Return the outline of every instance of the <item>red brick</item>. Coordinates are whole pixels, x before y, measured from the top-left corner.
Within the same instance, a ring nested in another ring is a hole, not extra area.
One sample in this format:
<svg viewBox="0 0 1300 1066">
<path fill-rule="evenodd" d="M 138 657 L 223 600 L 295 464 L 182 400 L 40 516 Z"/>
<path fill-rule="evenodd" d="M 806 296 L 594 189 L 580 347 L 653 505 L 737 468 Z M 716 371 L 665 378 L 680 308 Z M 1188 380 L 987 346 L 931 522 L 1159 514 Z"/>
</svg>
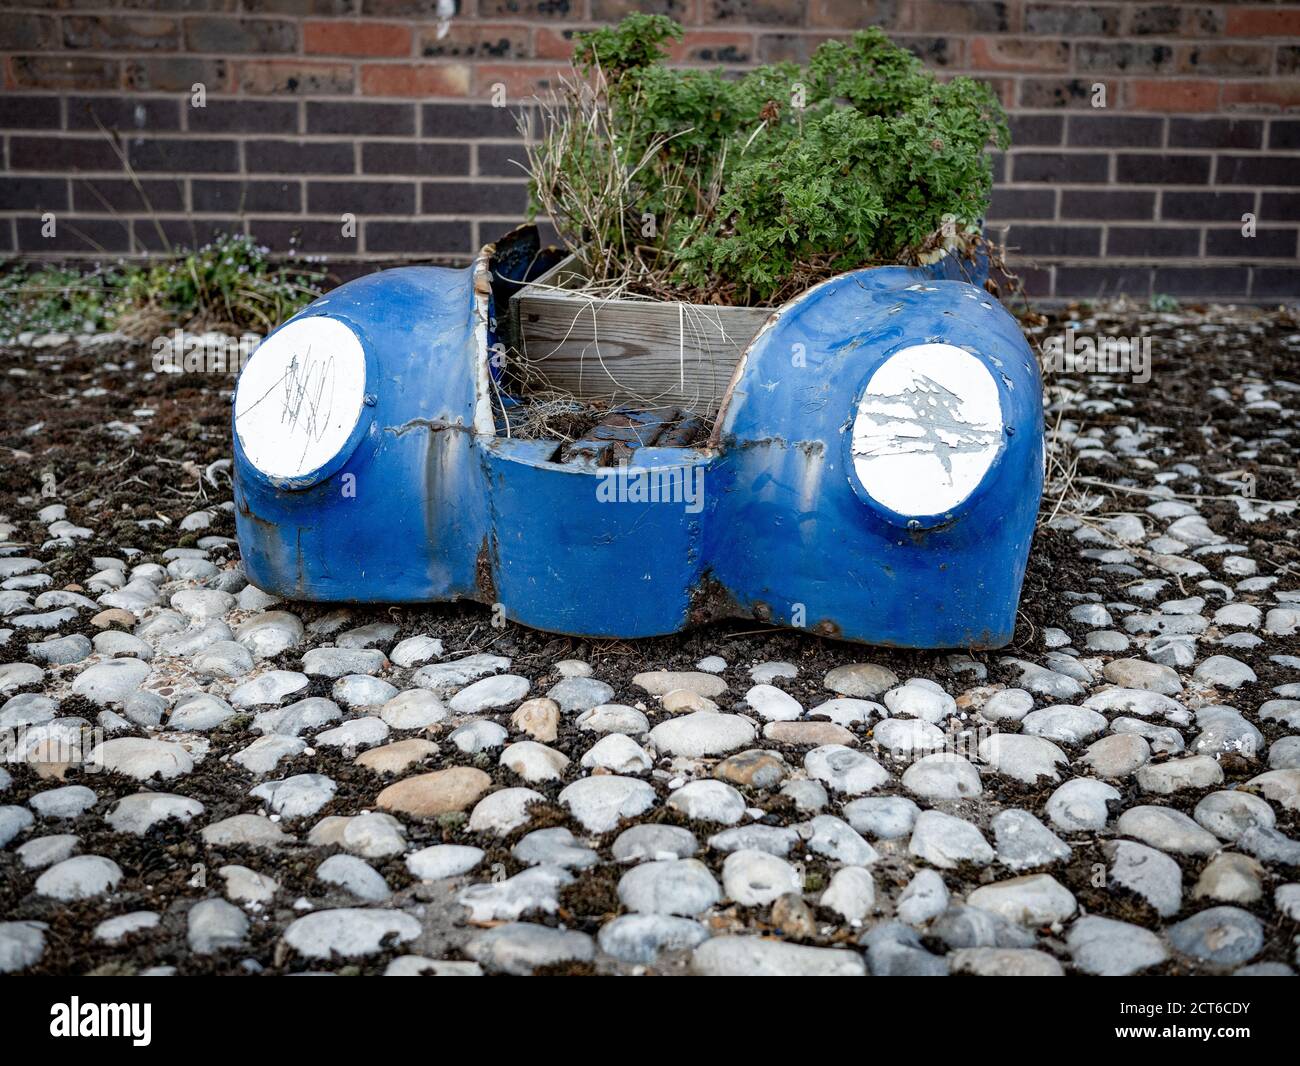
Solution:
<svg viewBox="0 0 1300 1066">
<path fill-rule="evenodd" d="M 70 16 L 63 19 L 64 41 L 67 47 L 103 51 L 123 50 L 128 51 L 164 50 L 173 51 L 178 50 L 180 37 L 178 21 L 167 18 L 89 17 Z"/>
<path fill-rule="evenodd" d="M 474 24 L 454 21 L 446 25 L 434 24 L 421 28 L 416 41 L 416 54 L 427 58 L 442 59 L 485 59 L 501 61 L 528 58 L 534 54 L 529 44 L 529 32 L 527 27 L 514 24 Z M 548 28 L 537 29 L 538 38 L 544 34 L 554 36 L 555 32 Z M 573 46 L 569 43 L 560 57 L 567 58 Z"/>
<path fill-rule="evenodd" d="M 475 64 L 474 69 L 474 96 L 483 100 L 489 99 L 494 85 L 500 83 L 505 85 L 507 97 L 512 103 L 523 102 L 539 94 L 543 95 L 558 87 L 560 76 L 568 74 L 568 67 L 551 64 Z"/>
<path fill-rule="evenodd" d="M 54 55 L 16 56 L 11 58 L 10 80 L 13 87 L 47 89 L 105 89 L 119 87 L 121 75 L 119 64 L 115 60 L 90 57 L 67 57 Z"/>
<path fill-rule="evenodd" d="M 445 96 L 462 97 L 468 95 L 470 84 L 470 67 L 464 64 L 429 63 L 418 64 L 368 64 L 361 67 L 361 87 L 364 94 L 370 96 L 395 96 L 412 97 Z"/>
<path fill-rule="evenodd" d="M 1067 43 L 1043 39 L 1023 39 L 978 37 L 971 41 L 969 66 L 978 70 L 1022 70 L 1045 71 L 1068 69 L 1070 51 Z"/>
<path fill-rule="evenodd" d="M 540 59 L 552 59 L 567 60 L 572 56 L 575 43 L 573 30 L 565 30 L 546 28 L 539 28 L 535 33 L 533 45 L 534 55 Z"/>
<path fill-rule="evenodd" d="M 1211 111 L 1216 109 L 1218 103 L 1220 83 L 1215 81 L 1160 79 L 1134 80 L 1128 84 L 1127 102 L 1133 109 L 1158 112 Z"/>
<path fill-rule="evenodd" d="M 913 31 L 928 32 L 972 32 L 977 33 L 1006 32 L 1010 29 L 1009 14 L 1009 4 L 1000 0 L 913 0 L 911 23 L 906 28 Z"/>
<path fill-rule="evenodd" d="M 1265 45 L 1221 44 L 1198 44 L 1180 48 L 1177 65 L 1180 72 L 1192 75 L 1212 75 L 1221 74 L 1231 76 L 1267 75 L 1271 70 L 1273 55 L 1273 47 Z"/>
<path fill-rule="evenodd" d="M 317 63 L 293 61 L 244 61 L 238 65 L 237 80 L 240 92 L 253 94 L 280 95 L 351 94 L 355 88 L 355 77 L 353 65 L 343 63 Z"/>
<path fill-rule="evenodd" d="M 754 38 L 750 33 L 715 31 L 696 31 L 686 33 L 681 41 L 673 43 L 669 51 L 670 61 L 678 63 L 688 62 L 727 66 L 749 64 L 754 58 Z"/>
<path fill-rule="evenodd" d="M 876 26 L 886 29 L 902 28 L 907 15 L 906 4 L 901 0 L 811 0 L 808 4 L 808 25 L 818 28 L 843 29 L 858 29 Z"/>
<path fill-rule="evenodd" d="M 224 92 L 231 88 L 232 67 L 225 59 L 184 56 L 151 56 L 127 60 L 125 67 L 125 84 L 128 89 L 139 91 L 167 91 L 189 93 L 194 84 L 201 83 L 209 93 Z"/>
<path fill-rule="evenodd" d="M 1223 106 L 1225 110 L 1287 110 L 1300 109 L 1300 82 L 1278 82 L 1228 83 L 1223 84 Z"/>
<path fill-rule="evenodd" d="M 1256 37 L 1282 37 L 1293 38 L 1300 37 L 1300 9 L 1280 10 L 1269 8 L 1244 8 L 1227 11 L 1226 31 L 1229 35 Z"/>
<path fill-rule="evenodd" d="M 1113 109 L 1119 105 L 1120 82 L 1112 78 L 1094 77 L 1084 77 L 1057 79 L 1027 77 L 1021 80 L 1019 88 L 1019 106 L 1032 109 L 1055 108 L 1078 109 L 1088 111 L 1097 110 L 1092 105 L 1094 84 L 1105 85 L 1107 107 Z"/>
<path fill-rule="evenodd" d="M 305 53 L 326 55 L 402 57 L 411 55 L 413 36 L 411 28 L 405 25 L 367 21 L 308 21 L 303 24 L 303 47 Z"/>
</svg>

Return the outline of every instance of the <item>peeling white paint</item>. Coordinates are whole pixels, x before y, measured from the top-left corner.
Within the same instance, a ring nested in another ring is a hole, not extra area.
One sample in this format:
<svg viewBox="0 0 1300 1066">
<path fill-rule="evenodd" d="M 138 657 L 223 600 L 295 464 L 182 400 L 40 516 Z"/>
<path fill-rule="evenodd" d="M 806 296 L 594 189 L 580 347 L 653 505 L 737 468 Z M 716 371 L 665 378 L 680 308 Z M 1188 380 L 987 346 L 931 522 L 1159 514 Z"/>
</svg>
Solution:
<svg viewBox="0 0 1300 1066">
<path fill-rule="evenodd" d="M 341 450 L 358 422 L 365 399 L 366 371 L 364 351 L 357 335 L 339 320 L 319 315 L 287 323 L 258 347 L 240 375 L 235 398 L 235 429 L 247 458 L 261 473 L 274 478 L 298 478 L 322 467 Z"/>
<path fill-rule="evenodd" d="M 1003 419 L 996 382 L 982 360 L 952 344 L 928 343 L 909 346 L 886 360 L 872 376 L 858 405 L 852 428 L 852 453 L 855 472 L 867 494 L 884 506 L 903 515 L 927 516 L 944 513 L 963 501 L 979 484 L 1002 447 Z"/>
</svg>

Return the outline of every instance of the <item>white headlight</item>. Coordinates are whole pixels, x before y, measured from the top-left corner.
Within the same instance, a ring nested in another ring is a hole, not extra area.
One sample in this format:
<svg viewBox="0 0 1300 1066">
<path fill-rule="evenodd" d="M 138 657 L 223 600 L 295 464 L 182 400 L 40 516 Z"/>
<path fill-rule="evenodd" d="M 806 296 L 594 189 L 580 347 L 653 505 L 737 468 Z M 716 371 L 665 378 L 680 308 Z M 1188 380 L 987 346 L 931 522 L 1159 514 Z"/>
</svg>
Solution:
<svg viewBox="0 0 1300 1066">
<path fill-rule="evenodd" d="M 931 343 L 908 347 L 891 356 L 873 374 L 859 403 L 853 425 L 852 451 L 855 474 L 871 498 L 900 515 L 929 516 L 944 513 L 963 501 L 979 484 L 999 452 L 1003 437 L 1003 420 L 996 382 L 982 360 L 951 344 Z"/>
<path fill-rule="evenodd" d="M 245 455 L 258 470 L 272 478 L 300 478 L 326 465 L 347 442 L 360 417 L 366 391 L 366 368 L 363 348 L 355 332 L 338 320 L 322 316 L 311 316 L 285 325 L 256 349 L 239 378 L 235 401 L 235 429 Z"/>
</svg>

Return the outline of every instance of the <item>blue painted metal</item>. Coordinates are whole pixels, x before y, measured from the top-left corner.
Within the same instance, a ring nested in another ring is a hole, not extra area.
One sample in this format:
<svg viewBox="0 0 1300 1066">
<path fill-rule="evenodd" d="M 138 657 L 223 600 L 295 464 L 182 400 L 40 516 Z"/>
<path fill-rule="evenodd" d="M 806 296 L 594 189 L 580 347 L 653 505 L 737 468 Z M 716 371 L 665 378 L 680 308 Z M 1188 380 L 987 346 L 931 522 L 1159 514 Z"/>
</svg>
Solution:
<svg viewBox="0 0 1300 1066">
<path fill-rule="evenodd" d="M 819 285 L 777 310 L 742 358 L 708 444 L 693 449 L 640 447 L 624 470 L 557 461 L 558 442 L 511 439 L 497 432 L 491 355 L 495 305 L 503 298 L 485 252 L 469 270 L 409 267 L 370 275 L 335 289 L 289 321 L 325 314 L 350 326 L 366 351 L 368 405 L 350 443 L 323 469 L 290 484 L 275 484 L 251 465 L 235 433 L 236 528 L 248 576 L 257 586 L 284 597 L 327 602 L 423 602 L 467 599 L 501 606 L 508 618 L 537 629 L 588 636 L 650 637 L 723 616 L 755 618 L 857 641 L 908 647 L 998 647 L 1010 640 L 1042 487 L 1044 446 L 1038 366 L 1011 316 L 949 260 L 930 268 L 880 268 L 851 272 Z M 1000 450 L 980 485 L 950 512 L 918 518 L 897 515 L 872 500 L 854 476 L 850 432 L 858 402 L 874 370 L 905 347 L 939 340 L 975 354 L 996 380 L 1004 427 Z M 656 482 L 681 490 L 672 504 L 638 498 Z"/>
</svg>

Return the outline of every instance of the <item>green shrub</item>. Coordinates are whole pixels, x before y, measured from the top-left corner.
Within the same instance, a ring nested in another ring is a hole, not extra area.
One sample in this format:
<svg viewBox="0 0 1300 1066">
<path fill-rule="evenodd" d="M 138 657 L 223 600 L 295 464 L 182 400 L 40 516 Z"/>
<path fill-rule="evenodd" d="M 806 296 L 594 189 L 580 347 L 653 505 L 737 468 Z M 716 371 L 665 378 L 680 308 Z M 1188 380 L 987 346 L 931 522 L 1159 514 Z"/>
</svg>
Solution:
<svg viewBox="0 0 1300 1066">
<path fill-rule="evenodd" d="M 177 321 L 188 322 L 196 319 L 241 330 L 269 331 L 318 295 L 323 273 L 275 264 L 269 257 L 269 251 L 244 234 L 223 234 L 194 251 L 184 250 L 141 266 L 130 266 L 125 271 L 119 299 L 119 312 L 157 310 Z"/>
<path fill-rule="evenodd" d="M 120 277 L 116 272 L 94 269 L 84 272 L 71 268 L 51 266 L 43 267 L 18 263 L 9 265 L 0 275 L 0 337 L 11 338 L 28 331 L 39 333 L 77 333 L 101 330 L 111 325 Z"/>
<path fill-rule="evenodd" d="M 941 84 L 912 56 L 874 29 L 820 45 L 805 69 L 791 63 L 761 67 L 735 79 L 717 71 L 665 67 L 666 43 L 681 37 L 681 27 L 664 16 L 632 15 L 614 27 L 577 35 L 573 64 L 579 78 L 567 83 L 558 102 L 543 111 L 548 126 L 530 156 L 534 210 L 546 211 L 597 283 L 621 282 L 655 295 L 740 304 L 778 302 L 826 276 L 869 264 L 933 262 L 949 250 L 972 251 L 991 193 L 990 142 L 1005 149 L 1009 141 L 1004 113 L 988 87 L 961 77 Z"/>
<path fill-rule="evenodd" d="M 0 337 L 15 337 L 23 331 L 81 333 L 117 327 L 146 336 L 170 325 L 197 325 L 266 333 L 319 295 L 325 272 L 303 267 L 275 264 L 265 249 L 243 234 L 222 235 L 194 251 L 182 250 L 141 263 L 120 263 L 110 267 L 31 266 L 18 261 L 0 272 Z"/>
</svg>

